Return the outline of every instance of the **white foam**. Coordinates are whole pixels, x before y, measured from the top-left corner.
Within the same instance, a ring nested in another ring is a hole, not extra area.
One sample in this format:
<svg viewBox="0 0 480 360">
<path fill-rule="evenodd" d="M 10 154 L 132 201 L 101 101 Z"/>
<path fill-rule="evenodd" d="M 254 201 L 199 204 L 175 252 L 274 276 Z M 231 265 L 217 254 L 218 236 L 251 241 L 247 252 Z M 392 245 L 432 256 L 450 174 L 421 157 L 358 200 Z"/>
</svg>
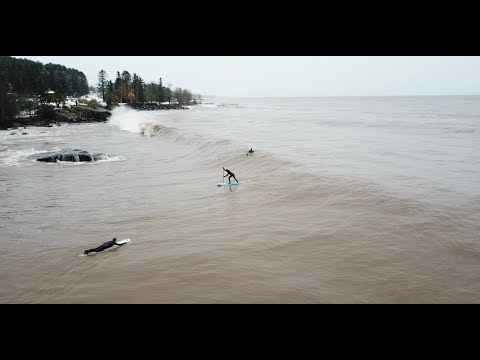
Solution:
<svg viewBox="0 0 480 360">
<path fill-rule="evenodd" d="M 144 123 L 140 124 L 141 133 L 146 136 L 148 137 L 152 137 L 153 136 L 161 129 L 161 125 L 156 123 L 151 123 L 143 124 Z"/>
<path fill-rule="evenodd" d="M 36 150 L 35 148 L 23 149 L 17 150 L 8 148 L 0 153 L 0 166 L 15 166 L 20 164 L 24 161 L 28 159 L 28 157 L 34 154 L 45 153 L 52 151 L 60 151 L 59 147 L 46 150 Z M 31 160 L 34 161 L 36 160 Z"/>
<path fill-rule="evenodd" d="M 52 147 L 48 149 L 39 150 L 32 147 L 27 149 L 11 149 L 6 146 L 1 145 L 0 148 L 0 167 L 12 166 L 16 166 L 27 163 L 37 163 L 37 160 L 34 158 L 29 158 L 31 155 L 52 152 L 61 151 L 62 149 L 58 147 Z M 69 166 L 77 166 L 87 164 L 124 161 L 126 160 L 126 156 L 116 156 L 106 155 L 105 159 L 101 159 L 96 161 L 88 162 L 77 162 L 61 161 L 57 161 L 57 163 L 51 163 L 45 162 L 41 164 L 53 165 L 57 164 Z"/>
<path fill-rule="evenodd" d="M 139 112 L 133 109 L 126 107 L 116 107 L 112 110 L 112 114 L 108 121 L 108 124 L 116 126 L 122 130 L 128 131 L 134 133 L 141 133 L 142 131 L 140 126 L 143 122 L 143 117 L 139 116 Z"/>
<path fill-rule="evenodd" d="M 56 164 L 64 166 L 74 166 L 91 165 L 101 163 L 112 162 L 125 161 L 127 157 L 123 156 L 114 156 L 106 155 L 106 158 L 95 161 L 78 162 L 64 161 L 57 160 L 57 162 L 55 163 L 45 163 L 48 164 Z"/>
<path fill-rule="evenodd" d="M 211 108 L 215 108 L 219 106 L 221 104 L 210 102 L 206 103 L 202 103 L 196 106 L 200 107 Z"/>
<path fill-rule="evenodd" d="M 29 141 L 36 140 L 33 138 L 39 138 L 42 140 L 47 137 L 57 137 L 61 136 L 70 135 L 70 133 L 64 131 L 59 126 L 55 125 L 51 127 L 40 127 L 30 126 L 25 129 L 23 128 L 14 129 L 0 132 L 0 139 L 1 139 L 7 142 L 12 140 L 25 139 Z M 23 135 L 23 133 L 27 133 Z"/>
<path fill-rule="evenodd" d="M 110 162 L 125 161 L 126 159 L 126 157 L 124 156 L 115 156 L 105 155 L 107 156 L 106 159 L 97 160 L 96 162 Z"/>
<path fill-rule="evenodd" d="M 111 125 L 116 126 L 122 130 L 134 133 L 139 133 L 149 137 L 155 135 L 162 126 L 154 121 L 155 112 L 138 111 L 127 107 L 117 107 L 112 110 L 112 114 L 108 122 Z"/>
</svg>

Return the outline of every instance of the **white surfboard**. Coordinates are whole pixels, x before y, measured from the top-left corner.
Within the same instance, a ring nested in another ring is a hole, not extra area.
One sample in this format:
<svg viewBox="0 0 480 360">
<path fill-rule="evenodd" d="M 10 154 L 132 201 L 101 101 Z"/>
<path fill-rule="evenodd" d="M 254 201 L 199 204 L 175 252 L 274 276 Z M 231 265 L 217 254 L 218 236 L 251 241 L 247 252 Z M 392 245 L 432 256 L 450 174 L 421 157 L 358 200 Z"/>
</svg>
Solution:
<svg viewBox="0 0 480 360">
<path fill-rule="evenodd" d="M 121 243 L 122 245 L 127 243 L 131 241 L 130 238 L 125 238 L 127 239 L 117 240 L 116 243 L 120 245 Z"/>
</svg>

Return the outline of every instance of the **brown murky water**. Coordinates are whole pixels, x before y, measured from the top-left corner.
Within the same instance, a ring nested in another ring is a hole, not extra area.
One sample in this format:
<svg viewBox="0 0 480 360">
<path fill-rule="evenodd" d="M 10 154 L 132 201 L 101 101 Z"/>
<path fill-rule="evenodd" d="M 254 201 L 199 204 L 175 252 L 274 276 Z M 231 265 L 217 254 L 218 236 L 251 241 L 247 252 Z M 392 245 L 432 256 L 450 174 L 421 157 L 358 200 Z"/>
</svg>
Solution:
<svg viewBox="0 0 480 360">
<path fill-rule="evenodd" d="M 479 303 L 480 290 L 480 137 L 480 97 L 414 98 L 239 99 L 184 111 L 144 112 L 117 110 L 110 123 L 28 129 L 28 135 L 0 133 L 0 303 Z M 49 164 L 34 162 L 28 155 L 63 148 L 78 148 L 110 154 L 110 160 L 93 164 Z M 114 237 L 132 239 L 129 245 L 89 256 L 82 256 L 83 250 L 96 246 Z M 244 184 L 233 188 L 216 186 L 222 179 L 222 166 L 231 169 Z M 245 156 L 250 147 L 256 150 L 253 156 Z"/>
</svg>

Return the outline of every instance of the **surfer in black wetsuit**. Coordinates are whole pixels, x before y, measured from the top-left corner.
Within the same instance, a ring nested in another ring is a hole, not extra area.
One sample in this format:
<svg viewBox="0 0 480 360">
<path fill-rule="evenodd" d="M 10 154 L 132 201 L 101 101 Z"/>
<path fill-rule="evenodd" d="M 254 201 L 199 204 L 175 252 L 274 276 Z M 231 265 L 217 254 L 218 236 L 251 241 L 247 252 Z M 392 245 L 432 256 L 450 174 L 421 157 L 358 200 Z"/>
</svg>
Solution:
<svg viewBox="0 0 480 360">
<path fill-rule="evenodd" d="M 247 152 L 247 156 L 250 155 L 250 157 L 253 153 L 254 152 L 252 148 Z"/>
<path fill-rule="evenodd" d="M 226 169 L 223 167 L 222 167 L 225 172 L 227 172 L 227 174 L 222 177 L 224 177 L 228 176 L 229 184 L 231 181 L 232 176 L 237 182 L 237 183 L 239 182 L 235 176 L 230 170 Z"/>
<path fill-rule="evenodd" d="M 104 243 L 96 248 L 88 249 L 90 250 L 85 250 L 84 253 L 86 255 L 90 253 L 91 252 L 99 252 L 109 248 L 115 245 L 119 245 L 120 246 L 125 244 L 120 244 L 116 243 L 117 238 L 113 238 L 113 239 Z"/>
</svg>

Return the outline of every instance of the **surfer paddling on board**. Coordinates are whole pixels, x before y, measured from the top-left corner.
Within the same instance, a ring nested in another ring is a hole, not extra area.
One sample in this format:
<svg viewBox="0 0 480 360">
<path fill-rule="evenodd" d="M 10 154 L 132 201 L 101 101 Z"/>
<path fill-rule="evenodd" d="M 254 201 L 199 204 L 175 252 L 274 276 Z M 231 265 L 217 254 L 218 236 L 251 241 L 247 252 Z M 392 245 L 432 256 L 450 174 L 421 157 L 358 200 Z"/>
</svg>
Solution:
<svg viewBox="0 0 480 360">
<path fill-rule="evenodd" d="M 90 253 L 91 252 L 99 252 L 109 248 L 115 245 L 119 245 L 120 246 L 125 244 L 120 244 L 115 241 L 118 239 L 114 238 L 113 239 L 104 243 L 96 248 L 88 249 L 90 250 L 85 250 L 84 253 L 86 255 Z"/>
<path fill-rule="evenodd" d="M 247 157 L 248 155 L 252 156 L 253 152 L 254 152 L 252 148 L 247 152 Z"/>
<path fill-rule="evenodd" d="M 222 177 L 224 177 L 228 176 L 229 184 L 231 181 L 232 176 L 237 182 L 237 183 L 239 182 L 235 176 L 230 170 L 226 169 L 223 167 L 222 167 L 225 172 L 227 172 L 227 174 Z"/>
</svg>

